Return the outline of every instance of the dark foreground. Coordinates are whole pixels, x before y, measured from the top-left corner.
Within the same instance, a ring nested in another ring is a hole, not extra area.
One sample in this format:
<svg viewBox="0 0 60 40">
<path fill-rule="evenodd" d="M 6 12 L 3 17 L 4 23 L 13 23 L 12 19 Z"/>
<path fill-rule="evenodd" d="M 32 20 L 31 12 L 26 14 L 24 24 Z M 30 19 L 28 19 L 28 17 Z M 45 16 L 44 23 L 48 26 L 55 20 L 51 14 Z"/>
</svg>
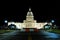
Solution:
<svg viewBox="0 0 60 40">
<path fill-rule="evenodd" d="M 52 33 L 45 32 L 44 30 L 40 30 L 39 32 L 22 32 L 19 30 L 15 30 L 15 31 L 8 33 L 0 34 L 0 40 L 60 40 L 59 36 L 60 38 L 60 36 Z"/>
</svg>

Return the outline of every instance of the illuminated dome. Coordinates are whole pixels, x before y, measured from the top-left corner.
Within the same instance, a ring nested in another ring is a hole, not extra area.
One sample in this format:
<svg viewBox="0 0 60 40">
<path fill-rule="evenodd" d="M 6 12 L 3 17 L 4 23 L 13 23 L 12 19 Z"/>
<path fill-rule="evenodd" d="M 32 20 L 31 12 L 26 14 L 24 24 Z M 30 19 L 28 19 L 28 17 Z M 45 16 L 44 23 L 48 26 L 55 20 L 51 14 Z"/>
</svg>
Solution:
<svg viewBox="0 0 60 40">
<path fill-rule="evenodd" d="M 33 16 L 33 14 L 31 10 L 31 9 L 30 7 L 28 13 L 27 11 L 27 16 Z"/>
</svg>

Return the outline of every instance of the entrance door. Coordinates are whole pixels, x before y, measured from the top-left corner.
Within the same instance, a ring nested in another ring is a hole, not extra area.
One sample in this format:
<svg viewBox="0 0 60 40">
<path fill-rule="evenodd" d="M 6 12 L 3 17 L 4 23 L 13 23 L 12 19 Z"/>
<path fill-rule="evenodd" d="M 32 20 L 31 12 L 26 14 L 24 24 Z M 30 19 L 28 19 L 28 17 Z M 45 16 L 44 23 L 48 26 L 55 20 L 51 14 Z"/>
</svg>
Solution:
<svg viewBox="0 0 60 40">
<path fill-rule="evenodd" d="M 29 28 L 26 28 L 26 32 L 29 32 Z"/>
</svg>

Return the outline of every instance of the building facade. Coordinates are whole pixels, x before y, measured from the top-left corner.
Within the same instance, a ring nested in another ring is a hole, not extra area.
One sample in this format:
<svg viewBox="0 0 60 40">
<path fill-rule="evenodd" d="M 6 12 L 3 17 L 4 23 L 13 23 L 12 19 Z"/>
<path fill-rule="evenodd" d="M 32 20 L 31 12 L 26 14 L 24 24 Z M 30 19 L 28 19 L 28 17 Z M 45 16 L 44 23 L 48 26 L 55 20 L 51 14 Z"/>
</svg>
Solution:
<svg viewBox="0 0 60 40">
<path fill-rule="evenodd" d="M 17 22 L 8 22 L 8 26 L 12 24 L 16 25 L 16 28 L 20 29 L 25 28 L 35 28 L 40 29 L 44 27 L 44 25 L 49 24 L 46 22 L 37 23 L 37 22 L 38 21 L 34 20 L 34 16 L 32 10 L 31 12 L 31 8 L 29 8 L 29 11 L 27 13 L 26 20 L 23 20 L 23 23 Z M 49 23 L 50 26 L 52 23 Z"/>
</svg>

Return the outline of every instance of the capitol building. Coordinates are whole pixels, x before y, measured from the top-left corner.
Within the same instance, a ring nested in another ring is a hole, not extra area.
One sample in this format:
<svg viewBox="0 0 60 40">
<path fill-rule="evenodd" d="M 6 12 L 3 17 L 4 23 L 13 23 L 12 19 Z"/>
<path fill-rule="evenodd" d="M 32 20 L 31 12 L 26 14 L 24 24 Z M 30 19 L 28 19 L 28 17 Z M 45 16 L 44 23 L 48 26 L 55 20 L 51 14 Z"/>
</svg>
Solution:
<svg viewBox="0 0 60 40">
<path fill-rule="evenodd" d="M 40 29 L 44 27 L 44 25 L 48 24 L 51 25 L 52 23 L 43 22 L 39 23 L 37 23 L 37 20 L 34 20 L 34 16 L 32 10 L 31 12 L 31 8 L 29 8 L 29 12 L 28 10 L 26 17 L 26 20 L 22 20 L 24 21 L 22 23 L 18 22 L 8 22 L 8 26 L 12 24 L 16 25 L 16 28 L 20 29 L 25 28 L 35 28 Z"/>
</svg>

